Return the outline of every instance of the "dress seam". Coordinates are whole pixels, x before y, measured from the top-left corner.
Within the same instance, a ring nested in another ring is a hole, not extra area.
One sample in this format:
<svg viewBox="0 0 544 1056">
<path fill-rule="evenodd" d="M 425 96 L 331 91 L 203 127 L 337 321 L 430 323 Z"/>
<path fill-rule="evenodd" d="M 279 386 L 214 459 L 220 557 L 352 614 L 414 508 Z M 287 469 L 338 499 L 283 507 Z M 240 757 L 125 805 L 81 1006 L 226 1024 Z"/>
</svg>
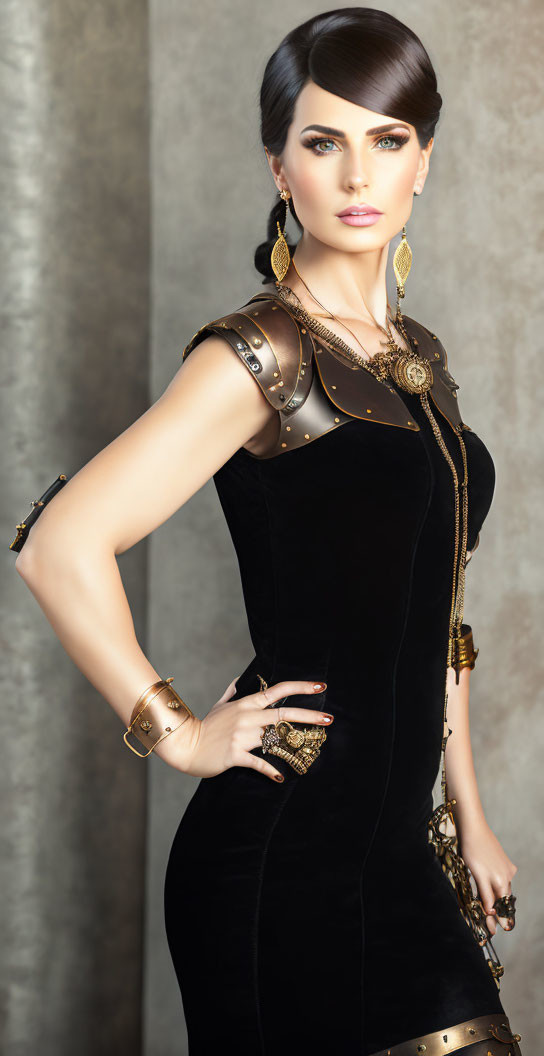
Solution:
<svg viewBox="0 0 544 1056">
<path fill-rule="evenodd" d="M 274 596 L 274 608 L 273 631 L 274 635 L 272 659 L 272 670 L 269 676 L 269 681 L 274 683 L 277 664 L 278 640 L 278 617 L 279 609 L 278 576 L 279 558 L 275 551 L 274 536 L 272 529 L 272 521 L 266 488 L 263 483 L 262 474 L 262 467 L 258 462 L 258 474 L 262 497 L 267 519 L 270 544 L 271 565 L 273 572 Z"/>
<path fill-rule="evenodd" d="M 293 781 L 285 791 L 285 796 L 280 804 L 270 827 L 263 849 L 257 884 L 257 893 L 253 933 L 254 996 L 255 996 L 257 1023 L 262 1056 L 266 1056 L 265 1039 L 262 1026 L 259 984 L 258 958 L 259 952 L 259 920 L 261 908 L 261 900 L 265 866 L 269 848 L 273 834 L 285 807 L 295 788 L 297 782 Z"/>
</svg>

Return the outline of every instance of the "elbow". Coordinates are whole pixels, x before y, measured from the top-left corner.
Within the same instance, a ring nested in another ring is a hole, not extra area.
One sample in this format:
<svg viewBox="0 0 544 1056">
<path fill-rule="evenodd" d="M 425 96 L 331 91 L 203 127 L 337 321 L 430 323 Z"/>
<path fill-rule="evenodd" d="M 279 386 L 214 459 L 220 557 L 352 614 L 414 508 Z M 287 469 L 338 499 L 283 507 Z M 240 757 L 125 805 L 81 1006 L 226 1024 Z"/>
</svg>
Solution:
<svg viewBox="0 0 544 1056">
<path fill-rule="evenodd" d="M 39 540 L 32 540 L 29 534 L 15 561 L 15 568 L 24 581 L 29 584 L 48 576 L 53 569 L 58 572 L 60 568 L 66 567 L 70 560 L 72 550 L 65 539 L 64 545 L 60 539 L 42 535 Z"/>
<path fill-rule="evenodd" d="M 30 579 L 30 569 L 33 562 L 32 557 L 31 549 L 28 545 L 28 539 L 16 556 L 15 563 L 15 569 L 24 581 Z"/>
</svg>

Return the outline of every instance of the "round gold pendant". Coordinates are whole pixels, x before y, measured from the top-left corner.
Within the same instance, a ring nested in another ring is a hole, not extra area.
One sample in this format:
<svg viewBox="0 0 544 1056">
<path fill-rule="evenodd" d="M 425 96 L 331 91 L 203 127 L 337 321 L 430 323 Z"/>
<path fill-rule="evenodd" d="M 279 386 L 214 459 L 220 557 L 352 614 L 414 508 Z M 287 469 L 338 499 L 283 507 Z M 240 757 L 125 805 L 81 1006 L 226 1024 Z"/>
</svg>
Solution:
<svg viewBox="0 0 544 1056">
<path fill-rule="evenodd" d="M 398 385 L 406 391 L 412 393 L 424 393 L 433 385 L 433 374 L 431 364 L 427 359 L 401 354 L 391 363 L 391 372 Z"/>
</svg>

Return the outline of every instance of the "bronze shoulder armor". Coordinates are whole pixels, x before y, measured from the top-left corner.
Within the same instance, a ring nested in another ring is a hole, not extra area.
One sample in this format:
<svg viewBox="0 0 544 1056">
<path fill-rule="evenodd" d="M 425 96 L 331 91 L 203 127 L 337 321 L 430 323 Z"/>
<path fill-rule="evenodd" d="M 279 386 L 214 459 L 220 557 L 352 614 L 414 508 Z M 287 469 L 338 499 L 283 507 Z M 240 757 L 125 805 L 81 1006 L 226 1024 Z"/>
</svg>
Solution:
<svg viewBox="0 0 544 1056">
<path fill-rule="evenodd" d="M 266 459 L 304 445 L 355 418 L 363 418 L 417 431 L 419 427 L 410 417 L 406 406 L 393 386 L 379 381 L 369 372 L 356 366 L 321 342 L 317 336 L 306 329 L 278 297 L 273 282 L 235 311 L 208 322 L 195 333 L 183 351 L 183 361 L 205 337 L 214 333 L 224 338 L 255 378 L 267 400 L 279 413 L 280 431 L 273 448 L 259 458 Z M 418 339 L 420 353 L 431 359 L 434 379 L 430 393 L 437 407 L 454 426 L 462 425 L 456 398 L 457 385 L 447 369 L 446 353 L 438 338 L 422 325 L 404 316 L 407 331 Z"/>
</svg>

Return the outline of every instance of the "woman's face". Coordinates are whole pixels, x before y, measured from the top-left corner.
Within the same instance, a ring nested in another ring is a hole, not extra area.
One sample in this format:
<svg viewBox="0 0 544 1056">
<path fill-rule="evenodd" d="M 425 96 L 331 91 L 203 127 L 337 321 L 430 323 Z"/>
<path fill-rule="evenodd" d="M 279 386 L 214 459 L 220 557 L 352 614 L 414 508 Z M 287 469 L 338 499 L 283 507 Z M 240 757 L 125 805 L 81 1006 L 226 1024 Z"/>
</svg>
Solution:
<svg viewBox="0 0 544 1056">
<path fill-rule="evenodd" d="M 305 231 L 322 243 L 344 252 L 358 252 L 381 248 L 401 230 L 411 214 L 414 190 L 421 192 L 426 178 L 433 140 L 422 150 L 414 126 L 352 103 L 322 89 L 309 80 L 298 96 L 285 147 L 280 159 L 266 153 L 278 189 L 287 188 L 291 192 L 296 213 Z M 381 213 L 376 222 L 366 226 L 351 226 L 336 215 L 348 207 L 365 203 Z"/>
</svg>

